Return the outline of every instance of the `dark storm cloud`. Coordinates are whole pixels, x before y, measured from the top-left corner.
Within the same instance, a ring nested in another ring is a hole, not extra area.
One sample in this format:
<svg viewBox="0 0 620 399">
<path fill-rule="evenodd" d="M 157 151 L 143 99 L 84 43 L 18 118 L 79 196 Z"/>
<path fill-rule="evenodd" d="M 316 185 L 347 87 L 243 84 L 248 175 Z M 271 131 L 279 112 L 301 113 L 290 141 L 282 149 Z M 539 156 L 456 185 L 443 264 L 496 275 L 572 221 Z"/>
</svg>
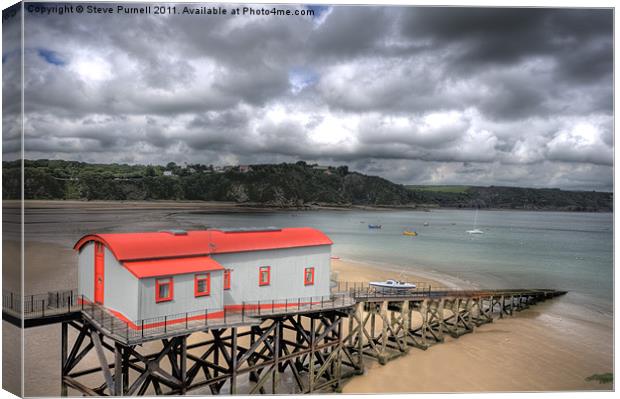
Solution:
<svg viewBox="0 0 620 399">
<path fill-rule="evenodd" d="M 370 51 L 379 49 L 383 40 L 390 32 L 394 22 L 389 13 L 389 9 L 384 9 L 372 7 L 353 7 L 344 6 L 335 7 L 327 20 L 315 34 L 311 47 L 319 56 L 328 56 L 347 57 L 365 55 Z"/>
<path fill-rule="evenodd" d="M 506 184 L 579 188 L 610 188 L 613 158 L 612 10 L 564 9 L 505 9 L 341 6 L 322 8 L 319 16 L 303 18 L 159 16 L 98 16 L 94 15 L 26 16 L 25 77 L 27 151 L 30 157 L 63 158 L 100 162 L 200 162 L 218 164 L 307 161 L 350 165 L 353 169 L 408 183 Z M 6 132 L 5 148 L 14 152 L 18 129 Z M 8 96 L 16 80 L 8 73 L 3 76 L 3 96 Z M 6 48 L 2 58 L 5 67 L 17 58 Z M 15 109 L 3 116 L 5 123 L 20 119 Z"/>
<path fill-rule="evenodd" d="M 436 47 L 457 44 L 463 49 L 455 59 L 477 65 L 490 63 L 512 64 L 532 55 L 572 57 L 581 45 L 593 43 L 609 48 L 613 23 L 613 15 L 608 10 L 598 9 L 550 9 L 540 8 L 534 9 L 522 8 L 518 9 L 504 8 L 411 8 L 409 13 L 403 15 L 402 33 L 413 38 L 429 38 Z M 605 51 L 593 60 L 594 68 L 599 64 L 609 67 L 611 53 Z M 589 72 L 576 70 L 575 75 Z M 612 71 L 606 68 L 607 73 Z"/>
</svg>

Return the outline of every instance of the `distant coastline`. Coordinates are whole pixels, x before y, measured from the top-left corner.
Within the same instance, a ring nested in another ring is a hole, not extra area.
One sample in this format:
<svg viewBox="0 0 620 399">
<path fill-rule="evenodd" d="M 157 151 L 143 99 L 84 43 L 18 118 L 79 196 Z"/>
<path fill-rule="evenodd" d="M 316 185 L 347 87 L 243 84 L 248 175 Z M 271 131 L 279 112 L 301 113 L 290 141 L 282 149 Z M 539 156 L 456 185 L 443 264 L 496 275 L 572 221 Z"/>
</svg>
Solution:
<svg viewBox="0 0 620 399">
<path fill-rule="evenodd" d="M 238 203 L 222 201 L 146 200 L 139 201 L 117 200 L 24 200 L 25 209 L 79 208 L 107 210 L 108 209 L 117 209 L 119 204 L 124 205 L 124 209 L 149 210 L 181 210 L 199 213 L 214 213 L 237 212 L 242 213 L 265 212 L 280 212 L 291 211 L 308 212 L 325 210 L 342 211 L 401 211 L 430 212 L 438 210 L 473 210 L 478 208 L 467 208 L 414 205 L 380 205 L 376 206 L 364 205 L 341 205 L 319 204 L 304 206 L 281 206 L 253 203 Z M 481 208 L 482 211 L 518 211 L 541 212 L 578 212 L 580 211 L 547 208 L 543 209 L 503 208 Z M 18 208 L 21 202 L 17 200 L 3 200 L 3 208 Z M 613 213 L 613 210 L 593 210 L 580 212 L 593 213 Z"/>
<path fill-rule="evenodd" d="M 22 177 L 24 182 L 23 197 L 28 200 L 121 201 L 125 202 L 180 201 L 194 203 L 216 203 L 218 208 L 229 207 L 237 211 L 244 209 L 259 210 L 282 210 L 343 209 L 370 210 L 409 209 L 413 210 L 450 209 L 499 209 L 540 211 L 609 212 L 613 210 L 613 192 L 571 191 L 552 188 L 538 188 L 495 186 L 464 186 L 402 185 L 377 176 L 371 176 L 350 170 L 347 166 L 326 166 L 302 162 L 274 164 L 219 166 L 196 164 L 180 166 L 172 163 L 161 165 L 93 164 L 84 162 L 42 159 L 38 160 L 24 160 L 24 164 L 18 161 L 3 161 L 3 200 L 22 198 Z"/>
</svg>

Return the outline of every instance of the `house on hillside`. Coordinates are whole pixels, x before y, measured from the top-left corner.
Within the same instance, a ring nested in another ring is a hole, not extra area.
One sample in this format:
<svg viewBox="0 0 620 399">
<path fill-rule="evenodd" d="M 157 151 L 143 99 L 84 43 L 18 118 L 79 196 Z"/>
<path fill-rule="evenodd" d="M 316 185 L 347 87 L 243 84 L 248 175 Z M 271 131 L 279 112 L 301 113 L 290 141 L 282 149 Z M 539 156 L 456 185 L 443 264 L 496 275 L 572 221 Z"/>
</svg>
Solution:
<svg viewBox="0 0 620 399">
<path fill-rule="evenodd" d="M 247 229 L 191 231 L 176 230 L 140 233 L 87 234 L 73 246 L 78 253 L 78 292 L 87 300 L 102 305 L 120 318 L 134 323 L 141 320 L 190 312 L 221 311 L 225 309 L 237 309 L 245 302 L 282 303 L 291 298 L 330 295 L 330 258 L 332 241 L 321 231 L 309 228 Z"/>
</svg>

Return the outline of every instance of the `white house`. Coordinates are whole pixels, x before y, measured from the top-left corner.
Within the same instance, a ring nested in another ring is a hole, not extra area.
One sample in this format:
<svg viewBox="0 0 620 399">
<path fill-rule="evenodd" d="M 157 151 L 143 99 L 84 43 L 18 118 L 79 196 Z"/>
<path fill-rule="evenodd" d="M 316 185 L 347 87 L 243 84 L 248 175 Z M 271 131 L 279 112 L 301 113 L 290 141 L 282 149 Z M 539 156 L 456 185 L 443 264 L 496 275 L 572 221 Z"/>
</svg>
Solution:
<svg viewBox="0 0 620 399">
<path fill-rule="evenodd" d="M 104 306 L 119 317 L 134 324 L 141 320 L 190 312 L 201 314 L 220 312 L 224 309 L 237 309 L 244 303 L 261 301 L 270 307 L 272 302 L 283 303 L 292 298 L 330 295 L 330 258 L 332 241 L 320 230 L 305 228 L 186 231 L 178 230 L 138 233 L 95 234 L 84 236 L 73 247 L 79 254 L 78 267 L 78 292 L 88 300 Z"/>
</svg>

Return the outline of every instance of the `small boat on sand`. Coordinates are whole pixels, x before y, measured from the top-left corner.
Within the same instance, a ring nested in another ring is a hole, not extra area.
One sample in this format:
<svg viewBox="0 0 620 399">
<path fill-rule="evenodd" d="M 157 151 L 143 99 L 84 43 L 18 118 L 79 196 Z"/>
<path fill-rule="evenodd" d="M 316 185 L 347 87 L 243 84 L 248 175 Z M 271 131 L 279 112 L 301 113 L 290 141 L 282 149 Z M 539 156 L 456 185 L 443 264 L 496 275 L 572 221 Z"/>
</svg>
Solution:
<svg viewBox="0 0 620 399">
<path fill-rule="evenodd" d="M 404 230 L 406 231 L 403 231 L 402 235 L 407 236 L 416 236 L 418 235 L 416 231 Z"/>
<path fill-rule="evenodd" d="M 378 291 L 387 292 L 404 292 L 408 290 L 412 290 L 416 288 L 416 284 L 389 279 L 383 282 L 369 282 L 370 286 L 377 289 Z"/>
<path fill-rule="evenodd" d="M 368 228 L 371 229 L 381 229 L 382 227 L 382 225 L 378 224 L 368 224 Z"/>
</svg>

